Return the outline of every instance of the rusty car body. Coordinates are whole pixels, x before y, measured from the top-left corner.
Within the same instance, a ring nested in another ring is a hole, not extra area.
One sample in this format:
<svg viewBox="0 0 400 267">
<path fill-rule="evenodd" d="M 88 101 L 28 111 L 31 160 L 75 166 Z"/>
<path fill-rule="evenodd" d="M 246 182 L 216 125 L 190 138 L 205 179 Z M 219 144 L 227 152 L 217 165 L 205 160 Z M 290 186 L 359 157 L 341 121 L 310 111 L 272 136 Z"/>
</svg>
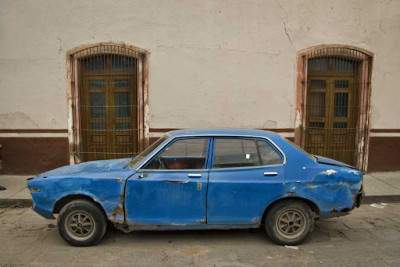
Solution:
<svg viewBox="0 0 400 267">
<path fill-rule="evenodd" d="M 362 173 L 353 167 L 331 159 L 309 155 L 278 134 L 266 131 L 243 129 L 200 129 L 173 131 L 169 132 L 137 156 L 133 158 L 87 162 L 59 168 L 28 179 L 28 184 L 34 203 L 33 209 L 45 218 L 54 218 L 54 214 L 58 214 L 58 224 L 61 236 L 69 243 L 78 246 L 94 245 L 103 237 L 108 220 L 118 228 L 126 232 L 138 230 L 221 229 L 246 228 L 257 228 L 263 225 L 271 239 L 278 244 L 294 245 L 303 242 L 311 232 L 315 218 L 324 218 L 343 215 L 359 206 L 362 194 Z"/>
</svg>

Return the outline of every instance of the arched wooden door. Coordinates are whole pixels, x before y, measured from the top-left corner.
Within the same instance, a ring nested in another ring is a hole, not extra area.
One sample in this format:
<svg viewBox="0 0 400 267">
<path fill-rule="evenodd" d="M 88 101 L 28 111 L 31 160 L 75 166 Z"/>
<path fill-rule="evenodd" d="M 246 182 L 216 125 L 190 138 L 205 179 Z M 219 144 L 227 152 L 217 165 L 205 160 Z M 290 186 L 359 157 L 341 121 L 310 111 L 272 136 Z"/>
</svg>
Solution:
<svg viewBox="0 0 400 267">
<path fill-rule="evenodd" d="M 368 140 L 368 119 L 371 58 L 365 54 L 353 49 L 339 48 L 322 48 L 309 53 L 303 56 L 303 63 L 305 74 L 303 85 L 304 102 L 303 107 L 304 139 L 300 141 L 308 153 L 332 158 L 363 169 L 366 156 L 366 140 Z"/>
<path fill-rule="evenodd" d="M 307 104 L 307 121 L 306 150 L 313 154 L 320 155 L 336 159 L 354 166 L 355 160 L 356 143 L 355 145 L 356 127 L 357 108 L 356 97 L 356 87 L 354 83 L 354 72 L 337 73 L 329 72 L 314 73 L 310 70 L 307 83 L 308 87 Z M 329 60 L 338 60 L 333 58 Z"/>
<path fill-rule="evenodd" d="M 84 161 L 132 157 L 149 145 L 148 110 L 148 52 L 140 48 L 124 44 L 110 43 L 98 43 L 74 48 L 67 53 L 67 65 L 69 120 L 68 118 L 69 129 L 68 133 L 69 139 L 70 163 L 72 164 Z"/>
<path fill-rule="evenodd" d="M 129 157 L 138 151 L 137 120 L 137 111 L 136 107 L 137 87 L 136 59 L 133 57 L 111 54 L 104 54 L 100 55 L 90 56 L 80 60 L 80 78 L 81 76 L 80 96 L 81 128 L 83 161 L 116 158 Z"/>
<path fill-rule="evenodd" d="M 137 151 L 137 133 L 136 90 L 137 79 L 136 70 L 136 59 L 133 57 L 108 54 L 86 57 L 80 61 L 81 79 L 80 103 L 81 103 L 81 127 L 83 146 L 83 160 L 93 160 L 128 157 Z"/>
</svg>

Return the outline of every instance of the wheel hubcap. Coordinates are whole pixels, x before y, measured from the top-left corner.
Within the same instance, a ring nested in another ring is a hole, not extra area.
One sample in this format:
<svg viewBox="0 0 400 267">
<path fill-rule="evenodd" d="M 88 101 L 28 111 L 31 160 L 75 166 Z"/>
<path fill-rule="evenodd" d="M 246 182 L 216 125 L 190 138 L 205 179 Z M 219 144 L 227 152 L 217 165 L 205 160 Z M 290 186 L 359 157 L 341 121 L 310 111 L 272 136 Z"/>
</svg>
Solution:
<svg viewBox="0 0 400 267">
<path fill-rule="evenodd" d="M 276 227 L 280 235 L 288 239 L 294 239 L 300 236 L 304 233 L 306 226 L 305 217 L 304 213 L 299 210 L 285 210 L 279 215 L 277 220 L 276 223 Z"/>
<path fill-rule="evenodd" d="M 68 217 L 65 222 L 66 229 L 69 235 L 75 239 L 80 240 L 85 240 L 91 237 L 94 232 L 94 230 L 95 226 L 94 221 L 91 215 L 84 211 L 78 211 L 71 213 Z"/>
</svg>

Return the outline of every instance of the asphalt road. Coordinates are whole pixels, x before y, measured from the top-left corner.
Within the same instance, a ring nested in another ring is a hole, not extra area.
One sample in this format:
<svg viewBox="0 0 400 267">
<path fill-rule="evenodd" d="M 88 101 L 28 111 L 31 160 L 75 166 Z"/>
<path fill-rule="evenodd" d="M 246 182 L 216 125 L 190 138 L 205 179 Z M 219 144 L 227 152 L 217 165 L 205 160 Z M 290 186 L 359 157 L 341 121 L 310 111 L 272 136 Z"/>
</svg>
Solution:
<svg viewBox="0 0 400 267">
<path fill-rule="evenodd" d="M 126 234 L 112 229 L 96 247 L 78 248 L 67 245 L 58 234 L 55 220 L 47 220 L 34 213 L 30 208 L 0 209 L 0 266 L 26 265 L 41 266 L 193 266 L 263 266 L 267 265 L 290 266 L 320 265 L 343 266 L 353 265 L 372 266 L 400 266 L 400 204 L 389 204 L 382 209 L 364 205 L 348 216 L 316 222 L 315 228 L 311 238 L 296 249 L 273 244 L 262 230 L 197 231 L 153 232 L 137 232 Z"/>
</svg>

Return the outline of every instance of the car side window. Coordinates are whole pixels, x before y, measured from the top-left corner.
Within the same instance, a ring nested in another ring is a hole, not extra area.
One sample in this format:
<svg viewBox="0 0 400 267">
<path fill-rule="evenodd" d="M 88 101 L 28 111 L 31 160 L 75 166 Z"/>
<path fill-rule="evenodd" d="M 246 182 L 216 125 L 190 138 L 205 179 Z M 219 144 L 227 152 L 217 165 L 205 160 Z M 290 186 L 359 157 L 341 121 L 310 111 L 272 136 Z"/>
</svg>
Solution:
<svg viewBox="0 0 400 267">
<path fill-rule="evenodd" d="M 178 140 L 174 142 L 170 145 L 160 154 L 151 160 L 151 162 L 143 169 L 166 169 L 170 170 L 199 169 L 205 169 L 205 163 L 206 159 L 208 144 L 208 138 L 191 138 L 189 139 L 184 139 Z"/>
<path fill-rule="evenodd" d="M 215 148 L 213 168 L 226 168 L 249 167 L 278 164 L 281 164 L 281 156 L 267 142 L 253 139 L 217 138 L 215 144 Z"/>
<path fill-rule="evenodd" d="M 280 154 L 269 144 L 267 142 L 258 140 L 257 143 L 259 150 L 261 161 L 261 165 L 271 165 L 280 164 L 282 163 L 282 159 Z"/>
</svg>

